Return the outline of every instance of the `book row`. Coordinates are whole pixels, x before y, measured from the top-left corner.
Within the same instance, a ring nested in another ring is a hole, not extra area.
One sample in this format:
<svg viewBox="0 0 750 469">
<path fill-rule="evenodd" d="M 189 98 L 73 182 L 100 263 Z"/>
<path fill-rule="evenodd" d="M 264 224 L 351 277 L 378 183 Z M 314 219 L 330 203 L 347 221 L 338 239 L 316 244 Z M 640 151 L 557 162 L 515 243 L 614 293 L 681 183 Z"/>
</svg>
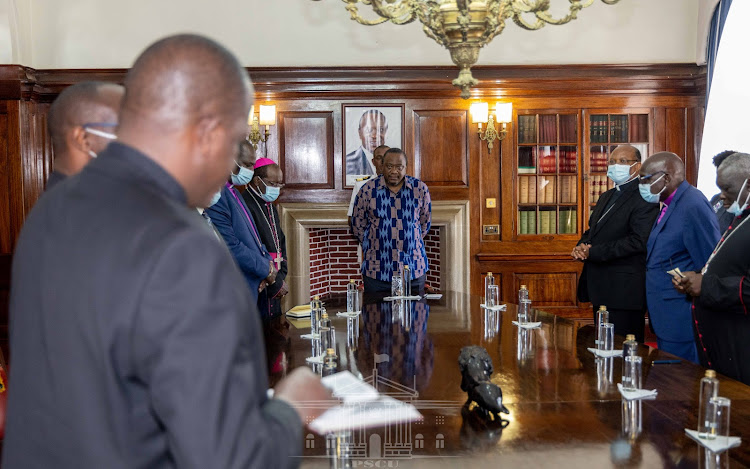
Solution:
<svg viewBox="0 0 750 469">
<path fill-rule="evenodd" d="M 538 212 L 534 210 L 521 210 L 518 212 L 519 224 L 519 234 L 573 234 L 577 232 L 577 209 L 560 209 L 559 214 L 554 210 L 541 210 Z"/>
</svg>

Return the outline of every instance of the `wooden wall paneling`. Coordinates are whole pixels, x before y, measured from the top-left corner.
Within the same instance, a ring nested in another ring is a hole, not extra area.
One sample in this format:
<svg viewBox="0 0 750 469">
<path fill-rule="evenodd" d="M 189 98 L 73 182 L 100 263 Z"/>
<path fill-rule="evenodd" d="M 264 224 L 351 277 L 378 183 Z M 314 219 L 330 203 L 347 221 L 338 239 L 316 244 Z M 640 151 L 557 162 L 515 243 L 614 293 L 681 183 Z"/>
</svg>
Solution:
<svg viewBox="0 0 750 469">
<path fill-rule="evenodd" d="M 697 185 L 699 163 L 700 161 L 700 149 L 702 141 L 702 135 L 704 119 L 704 107 L 691 107 L 687 109 L 686 132 L 686 136 L 687 140 L 685 161 L 686 165 L 686 178 L 692 185 Z M 706 155 L 707 162 L 712 156 Z"/>
<path fill-rule="evenodd" d="M 528 287 L 530 298 L 535 306 L 550 306 L 575 307 L 578 305 L 576 296 L 578 275 L 573 272 L 558 272 L 554 273 L 544 272 L 530 272 L 526 273 L 514 273 L 512 277 L 512 292 L 518 292 L 522 284 Z"/>
<path fill-rule="evenodd" d="M 10 210 L 10 230 L 8 234 L 11 242 L 11 250 L 15 243 L 27 213 L 25 209 L 31 202 L 25 199 L 33 195 L 24 191 L 24 185 L 26 177 L 29 172 L 23 165 L 24 155 L 30 152 L 23 144 L 23 137 L 26 132 L 22 130 L 26 122 L 23 117 L 26 113 L 22 111 L 22 101 L 7 101 L 8 119 L 8 140 L 7 168 L 10 178 L 8 191 L 10 196 L 9 200 Z"/>
<path fill-rule="evenodd" d="M 652 154 L 657 152 L 666 151 L 667 146 L 666 141 L 666 109 L 663 107 L 655 107 L 653 110 L 653 147 Z"/>
<path fill-rule="evenodd" d="M 482 141 L 476 132 L 476 124 L 471 124 L 470 138 L 476 141 L 476 164 L 477 170 L 473 173 L 477 176 L 472 178 L 479 184 L 479 196 L 476 201 L 481 214 L 478 228 L 482 242 L 489 241 L 501 241 L 503 226 L 501 218 L 503 211 L 502 205 L 504 200 L 502 193 L 501 169 L 502 165 L 501 161 L 502 141 L 495 141 L 492 150 L 488 148 L 486 141 Z M 484 235 L 482 229 L 484 225 L 497 225 L 501 228 L 497 235 Z M 487 207 L 487 201 L 490 197 L 495 199 L 495 207 Z"/>
<path fill-rule="evenodd" d="M 11 197 L 11 171 L 9 159 L 11 152 L 9 138 L 9 117 L 7 113 L 7 107 L 5 102 L 0 102 L 0 255 L 5 254 L 11 254 L 12 248 Z"/>
<path fill-rule="evenodd" d="M 678 155 L 685 161 L 686 156 L 686 144 L 687 140 L 686 133 L 686 123 L 687 117 L 686 108 L 682 107 L 680 108 L 667 108 L 665 112 L 666 144 L 666 151 L 672 152 Z"/>
<path fill-rule="evenodd" d="M 278 113 L 279 141 L 279 162 L 283 172 L 287 190 L 296 188 L 315 189 L 334 189 L 334 156 L 333 116 L 331 112 L 291 112 L 283 111 Z"/>
<path fill-rule="evenodd" d="M 415 173 L 419 179 L 431 186 L 447 186 L 468 187 L 469 183 L 468 170 L 468 149 L 467 106 L 466 110 L 416 110 L 412 112 L 414 135 L 414 147 Z"/>
</svg>

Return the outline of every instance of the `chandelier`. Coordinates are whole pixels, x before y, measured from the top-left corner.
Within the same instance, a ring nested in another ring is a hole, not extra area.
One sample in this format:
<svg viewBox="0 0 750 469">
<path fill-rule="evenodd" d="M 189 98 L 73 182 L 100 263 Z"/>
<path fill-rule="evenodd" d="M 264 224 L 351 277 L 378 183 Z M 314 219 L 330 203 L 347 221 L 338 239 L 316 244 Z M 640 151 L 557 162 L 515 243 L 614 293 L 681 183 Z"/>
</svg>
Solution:
<svg viewBox="0 0 750 469">
<path fill-rule="evenodd" d="M 555 19 L 549 12 L 550 0 L 343 0 L 352 19 L 363 25 L 377 25 L 388 21 L 400 25 L 411 23 L 417 18 L 422 23 L 425 34 L 450 51 L 451 59 L 460 69 L 458 77 L 452 83 L 461 89 L 461 97 L 467 100 L 470 96 L 470 88 L 479 82 L 471 74 L 471 66 L 477 62 L 479 50 L 504 30 L 506 20 L 511 19 L 520 27 L 527 30 L 538 30 L 546 24 L 560 25 L 572 21 L 580 10 L 593 4 L 594 0 L 569 0 L 570 5 L 567 15 Z M 370 6 L 379 17 L 371 20 L 365 18 L 360 15 L 358 3 Z M 620 0 L 601 0 L 606 4 L 615 4 Z"/>
</svg>

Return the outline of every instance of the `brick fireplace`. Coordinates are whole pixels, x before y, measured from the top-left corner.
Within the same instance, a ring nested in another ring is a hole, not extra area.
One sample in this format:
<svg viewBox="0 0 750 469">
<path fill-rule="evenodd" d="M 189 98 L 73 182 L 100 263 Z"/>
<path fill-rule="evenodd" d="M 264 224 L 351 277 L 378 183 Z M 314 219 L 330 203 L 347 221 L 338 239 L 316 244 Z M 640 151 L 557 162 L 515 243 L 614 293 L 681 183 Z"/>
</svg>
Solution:
<svg viewBox="0 0 750 469">
<path fill-rule="evenodd" d="M 308 229 L 308 238 L 310 262 L 309 273 L 310 295 L 323 298 L 331 294 L 346 292 L 346 286 L 350 279 L 355 279 L 359 284 L 361 280 L 360 268 L 361 260 L 359 245 L 350 228 L 346 227 L 312 227 Z M 425 283 L 438 290 L 442 290 L 441 275 L 441 235 L 443 230 L 442 226 L 433 226 L 425 238 L 425 246 L 430 268 Z"/>
<path fill-rule="evenodd" d="M 286 235 L 289 270 L 287 277 L 291 292 L 285 299 L 284 308 L 308 302 L 313 295 L 324 297 L 333 293 L 345 292 L 350 277 L 361 281 L 360 269 L 361 255 L 358 244 L 348 227 L 346 213 L 347 205 L 338 203 L 324 204 L 289 203 L 280 205 L 281 224 Z M 468 201 L 432 201 L 432 227 L 425 239 L 426 249 L 431 269 L 425 282 L 441 290 L 469 292 L 469 254 Z"/>
</svg>

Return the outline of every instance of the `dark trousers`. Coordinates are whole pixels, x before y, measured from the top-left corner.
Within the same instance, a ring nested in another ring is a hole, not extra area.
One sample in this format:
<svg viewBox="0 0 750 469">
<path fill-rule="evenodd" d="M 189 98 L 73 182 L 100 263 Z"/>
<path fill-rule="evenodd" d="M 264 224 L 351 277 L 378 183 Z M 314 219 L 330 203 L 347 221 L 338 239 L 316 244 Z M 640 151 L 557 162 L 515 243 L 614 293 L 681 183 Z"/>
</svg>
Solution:
<svg viewBox="0 0 750 469">
<path fill-rule="evenodd" d="M 614 334 L 624 337 L 628 334 L 635 334 L 636 341 L 640 344 L 644 344 L 645 334 L 645 312 L 641 310 L 613 309 L 608 308 L 609 314 L 609 322 L 614 324 Z M 596 313 L 599 309 L 599 305 L 593 305 L 594 321 L 596 321 Z"/>
<path fill-rule="evenodd" d="M 364 289 L 365 293 L 372 293 L 391 292 L 391 282 L 382 281 L 365 276 L 363 276 Z M 423 294 L 426 275 L 424 275 L 411 281 L 411 290 L 410 294 Z"/>
</svg>

